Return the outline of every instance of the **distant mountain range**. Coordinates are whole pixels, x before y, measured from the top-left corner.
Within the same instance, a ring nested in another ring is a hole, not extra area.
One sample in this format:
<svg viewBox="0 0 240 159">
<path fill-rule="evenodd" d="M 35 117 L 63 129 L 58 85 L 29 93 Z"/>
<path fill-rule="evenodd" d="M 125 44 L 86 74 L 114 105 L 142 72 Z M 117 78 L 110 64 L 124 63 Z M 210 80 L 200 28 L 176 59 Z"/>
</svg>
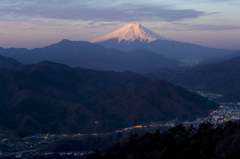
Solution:
<svg viewBox="0 0 240 159">
<path fill-rule="evenodd" d="M 135 50 L 130 52 L 126 52 L 113 49 L 107 49 L 101 46 L 87 42 L 83 41 L 76 41 L 62 40 L 61 42 L 47 46 L 43 48 L 39 48 L 30 50 L 13 48 L 7 49 L 0 48 L 0 54 L 4 56 L 13 58 L 19 61 L 24 64 L 32 64 L 40 62 L 43 60 L 47 60 L 59 63 L 66 64 L 72 67 L 80 67 L 93 69 L 98 70 L 107 70 L 124 71 L 129 70 L 133 71 L 140 72 L 144 69 L 155 69 L 164 67 L 172 65 L 178 65 L 182 63 L 178 60 L 169 59 L 159 54 L 143 49 Z"/>
<path fill-rule="evenodd" d="M 102 37 L 99 37 L 90 41 L 90 42 L 101 45 L 107 48 L 112 48 L 124 51 L 132 51 L 136 49 L 146 49 L 150 51 L 158 53 L 169 58 L 182 59 L 205 59 L 207 58 L 228 55 L 234 52 L 233 50 L 216 49 L 205 47 L 198 45 L 187 43 L 180 42 L 169 39 L 158 34 L 146 28 L 138 23 L 129 23 L 120 29 Z"/>
<path fill-rule="evenodd" d="M 231 59 L 231 58 L 240 56 L 240 51 L 239 51 L 237 52 L 236 52 L 232 54 L 223 56 L 210 58 L 205 60 L 200 63 L 199 64 L 199 65 L 212 64 L 216 64 L 222 62 L 222 61 Z"/>
<path fill-rule="evenodd" d="M 66 65 L 58 64 L 47 61 L 42 62 L 34 65 L 14 66 L 7 69 L 0 68 L 0 126 L 15 130 L 21 135 L 25 135 L 42 132 L 57 133 L 79 133 L 107 132 L 127 126 L 158 120 L 170 120 L 174 119 L 183 120 L 194 120 L 196 115 L 203 116 L 208 115 L 208 110 L 217 108 L 218 105 L 194 93 L 189 92 L 181 87 L 177 87 L 164 80 L 152 81 L 147 78 L 139 74 L 129 72 L 97 71 L 79 68 L 71 68 Z"/>
<path fill-rule="evenodd" d="M 190 89 L 201 90 L 208 92 L 219 93 L 225 95 L 218 101 L 233 102 L 240 102 L 240 56 L 224 61 L 220 62 L 216 64 L 202 65 L 196 66 L 189 70 L 183 72 L 179 72 L 169 69 L 161 69 L 152 73 L 151 73 L 146 76 L 155 79 L 165 79 L 178 85 L 186 87 Z"/>
</svg>

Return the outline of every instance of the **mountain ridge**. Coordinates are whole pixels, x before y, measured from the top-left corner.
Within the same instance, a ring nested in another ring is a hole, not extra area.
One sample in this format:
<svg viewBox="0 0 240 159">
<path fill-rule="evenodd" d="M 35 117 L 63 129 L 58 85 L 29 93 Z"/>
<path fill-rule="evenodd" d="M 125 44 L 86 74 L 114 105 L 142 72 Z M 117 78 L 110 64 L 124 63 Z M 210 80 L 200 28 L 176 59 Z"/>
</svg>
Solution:
<svg viewBox="0 0 240 159">
<path fill-rule="evenodd" d="M 0 55 L 0 68 L 4 67 L 8 67 L 16 65 L 17 66 L 21 66 L 22 64 L 18 61 L 14 59 L 9 57 L 5 57 Z"/>
<path fill-rule="evenodd" d="M 164 79 L 176 84 L 192 90 L 198 90 L 215 93 L 221 94 L 224 96 L 217 101 L 226 102 L 240 102 L 240 96 L 239 94 L 240 90 L 240 56 L 214 64 L 198 65 L 189 70 L 181 72 L 177 71 L 174 71 L 170 69 L 161 69 L 153 73 L 152 73 L 145 76 L 150 77 L 153 79 Z"/>
<path fill-rule="evenodd" d="M 139 72 L 146 67 L 149 68 L 158 67 L 155 69 L 170 65 L 174 65 L 174 64 L 178 65 L 182 63 L 180 60 L 167 59 L 160 55 L 156 55 L 156 53 L 148 51 L 148 54 L 142 55 L 144 54 L 137 54 L 134 59 L 131 53 L 135 54 L 137 52 L 127 52 L 114 49 L 108 49 L 102 46 L 85 41 L 72 41 L 65 39 L 55 44 L 52 44 L 43 48 L 38 48 L 30 50 L 24 49 L 3 49 L 0 53 L 1 55 L 10 57 L 15 59 L 19 61 L 24 64 L 31 64 L 40 62 L 44 60 L 54 61 L 53 62 L 66 64 L 72 67 L 81 67 L 90 69 L 101 70 L 128 71 L 129 70 Z M 158 60 L 162 62 L 157 63 L 153 66 L 151 62 L 145 62 L 145 65 L 142 65 L 142 61 L 147 57 L 147 59 L 151 59 L 154 55 L 154 60 Z M 167 60 L 169 62 L 164 62 Z"/>
<path fill-rule="evenodd" d="M 205 98 L 179 87 L 173 85 L 166 81 L 162 80 L 153 82 L 149 79 L 139 74 L 131 72 L 97 71 L 80 68 L 72 68 L 63 64 L 59 64 L 47 61 L 36 64 L 26 65 L 12 69 L 6 69 L 0 68 L 0 108 L 1 110 L 0 115 L 5 119 L 0 124 L 4 127 L 17 131 L 18 133 L 28 135 L 36 133 L 92 133 L 95 126 L 95 121 L 99 121 L 97 132 L 108 132 L 136 124 L 158 120 L 163 120 L 177 119 L 181 120 L 186 119 L 193 120 L 196 114 L 205 116 L 208 115 L 208 110 L 219 106 L 216 103 L 210 102 Z M 180 109 L 181 103 L 183 104 L 182 109 Z M 108 124 L 106 126 L 106 120 L 108 120 Z M 192 99 L 185 98 L 189 96 Z M 206 109 L 206 102 L 208 107 Z"/>
</svg>

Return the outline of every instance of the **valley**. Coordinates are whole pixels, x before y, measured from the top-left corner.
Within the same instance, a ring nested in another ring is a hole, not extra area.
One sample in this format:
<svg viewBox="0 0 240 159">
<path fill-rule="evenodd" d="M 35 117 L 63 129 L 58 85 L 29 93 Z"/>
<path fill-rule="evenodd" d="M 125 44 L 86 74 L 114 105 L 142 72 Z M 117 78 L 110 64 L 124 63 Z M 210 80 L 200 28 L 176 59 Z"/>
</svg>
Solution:
<svg viewBox="0 0 240 159">
<path fill-rule="evenodd" d="M 2 155 L 5 156 L 11 155 L 12 156 L 16 156 L 20 154 L 24 158 L 31 156 L 36 153 L 37 150 L 49 144 L 53 144 L 57 141 L 66 139 L 70 140 L 78 140 L 82 138 L 99 138 L 97 139 L 103 138 L 106 136 L 114 136 L 117 134 L 121 133 L 122 136 L 127 136 L 136 133 L 140 134 L 148 132 L 155 132 L 157 129 L 161 131 L 165 131 L 176 126 L 180 124 L 187 128 L 193 125 L 194 128 L 197 128 L 199 124 L 208 122 L 212 123 L 216 126 L 219 124 L 224 123 L 228 121 L 235 121 L 239 120 L 240 114 L 240 110 L 239 112 L 240 107 L 231 103 L 224 103 L 229 106 L 222 106 L 217 110 L 213 110 L 213 114 L 212 114 L 207 117 L 202 118 L 198 118 L 194 121 L 190 121 L 180 122 L 176 121 L 156 122 L 152 122 L 149 124 L 139 125 L 125 128 L 121 130 L 116 130 L 115 132 L 100 134 L 81 134 L 81 133 L 69 135 L 61 134 L 37 134 L 32 136 L 28 136 L 24 138 L 6 139 L 1 139 L 1 144 L 10 147 L 5 149 Z M 94 149 L 101 147 L 96 147 L 91 149 L 82 148 L 84 149 L 79 148 L 74 151 L 66 150 L 68 151 L 62 151 L 56 150 L 59 152 L 53 151 L 55 152 L 46 152 L 42 155 L 46 156 L 54 154 L 52 153 L 58 154 L 62 156 L 72 155 L 77 156 L 81 156 L 92 153 Z M 13 151 L 15 152 L 9 152 L 9 150 Z"/>
</svg>

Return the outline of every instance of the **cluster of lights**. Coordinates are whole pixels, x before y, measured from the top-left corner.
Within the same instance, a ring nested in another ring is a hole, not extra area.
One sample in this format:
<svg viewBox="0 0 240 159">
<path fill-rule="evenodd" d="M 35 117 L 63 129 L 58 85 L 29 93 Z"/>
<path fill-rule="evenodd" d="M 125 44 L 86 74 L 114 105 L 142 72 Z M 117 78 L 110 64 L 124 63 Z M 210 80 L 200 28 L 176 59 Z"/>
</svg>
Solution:
<svg viewBox="0 0 240 159">
<path fill-rule="evenodd" d="M 146 128 L 147 126 L 138 125 L 136 126 L 125 128 L 124 129 L 125 131 L 128 130 L 140 128 Z M 123 132 L 121 130 L 117 130 L 114 132 Z"/>
<path fill-rule="evenodd" d="M 214 112 L 210 113 L 210 115 L 212 115 L 218 111 L 212 111 Z"/>
<path fill-rule="evenodd" d="M 209 114 L 212 115 L 218 111 L 216 110 L 211 113 Z M 220 106 L 220 108 L 223 108 L 223 106 Z"/>
</svg>

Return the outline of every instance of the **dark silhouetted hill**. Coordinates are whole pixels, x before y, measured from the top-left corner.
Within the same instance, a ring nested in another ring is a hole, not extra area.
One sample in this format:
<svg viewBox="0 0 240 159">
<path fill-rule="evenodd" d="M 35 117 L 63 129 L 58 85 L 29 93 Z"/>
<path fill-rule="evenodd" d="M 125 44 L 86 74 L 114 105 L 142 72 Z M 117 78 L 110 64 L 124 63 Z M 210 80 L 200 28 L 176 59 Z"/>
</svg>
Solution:
<svg viewBox="0 0 240 159">
<path fill-rule="evenodd" d="M 168 130 L 169 131 L 161 132 L 158 130 L 154 133 L 146 133 L 141 135 L 137 134 L 132 135 L 128 138 L 119 142 L 112 142 L 100 149 L 96 149 L 94 153 L 91 154 L 86 158 L 91 159 L 108 159 L 113 158 L 124 159 L 128 158 L 135 159 L 153 159 L 157 158 L 172 159 L 180 158 L 179 159 L 220 159 L 235 159 L 239 158 L 240 153 L 238 149 L 240 145 L 239 129 L 240 125 L 239 123 L 227 122 L 227 123 L 219 125 L 214 129 L 213 124 L 208 123 L 204 123 L 200 124 L 198 129 L 190 127 L 186 130 L 182 125 L 179 125 Z"/>
</svg>

